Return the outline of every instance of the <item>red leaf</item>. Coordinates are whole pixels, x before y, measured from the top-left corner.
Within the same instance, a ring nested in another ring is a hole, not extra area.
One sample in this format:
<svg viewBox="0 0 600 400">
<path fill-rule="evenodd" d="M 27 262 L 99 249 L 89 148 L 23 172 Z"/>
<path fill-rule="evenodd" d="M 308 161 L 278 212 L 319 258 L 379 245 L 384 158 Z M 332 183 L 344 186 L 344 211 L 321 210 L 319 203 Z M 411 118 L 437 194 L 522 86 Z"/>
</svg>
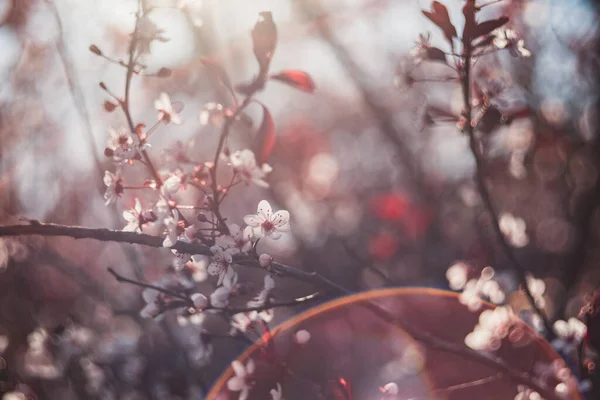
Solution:
<svg viewBox="0 0 600 400">
<path fill-rule="evenodd" d="M 442 29 L 444 33 L 447 40 L 452 44 L 452 38 L 458 36 L 455 28 L 451 23 L 447 9 L 444 5 L 437 1 L 432 2 L 432 12 L 425 11 L 421 11 L 424 15 L 440 28 Z"/>
<path fill-rule="evenodd" d="M 211 58 L 205 57 L 201 59 L 202 64 L 207 67 L 216 78 L 220 82 L 231 92 L 233 92 L 233 87 L 230 79 L 225 69 L 217 62 Z"/>
<path fill-rule="evenodd" d="M 273 55 L 276 46 L 277 38 L 277 30 L 273 20 L 271 12 L 259 12 L 259 18 L 254 27 L 251 34 L 253 42 L 253 50 L 256 58 L 260 66 L 261 72 L 266 73 Z"/>
<path fill-rule="evenodd" d="M 256 151 L 255 151 L 257 163 L 261 165 L 267 161 L 275 145 L 275 128 L 273 120 L 269 111 L 264 105 L 260 105 L 263 107 L 263 119 L 256 136 Z"/>
<path fill-rule="evenodd" d="M 271 75 L 271 79 L 277 80 L 287 84 L 305 92 L 312 93 L 315 89 L 315 84 L 310 75 L 305 72 L 297 70 L 286 70 L 274 75 Z"/>
<path fill-rule="evenodd" d="M 502 17 L 500 18 L 486 21 L 476 25 L 473 34 L 472 39 L 485 35 L 490 33 L 496 29 L 504 25 L 509 21 L 509 17 Z"/>
</svg>

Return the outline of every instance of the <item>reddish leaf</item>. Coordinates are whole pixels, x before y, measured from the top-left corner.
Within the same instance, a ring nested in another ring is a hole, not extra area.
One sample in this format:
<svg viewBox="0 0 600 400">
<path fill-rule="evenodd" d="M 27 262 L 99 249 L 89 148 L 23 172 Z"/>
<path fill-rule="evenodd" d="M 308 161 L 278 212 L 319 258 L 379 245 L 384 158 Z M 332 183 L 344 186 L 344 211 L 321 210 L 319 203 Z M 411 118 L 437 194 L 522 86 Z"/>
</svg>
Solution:
<svg viewBox="0 0 600 400">
<path fill-rule="evenodd" d="M 260 66 L 261 72 L 264 73 L 267 71 L 275 49 L 277 40 L 277 30 L 273 20 L 271 12 L 259 12 L 259 18 L 254 27 L 251 34 L 253 42 L 253 50 L 256 58 Z"/>
<path fill-rule="evenodd" d="M 310 75 L 305 72 L 297 70 L 286 70 L 274 75 L 270 76 L 271 79 L 277 80 L 287 84 L 305 92 L 312 93 L 315 89 L 315 84 Z"/>
<path fill-rule="evenodd" d="M 476 25 L 473 31 L 472 39 L 485 35 L 490 33 L 496 29 L 504 25 L 509 21 L 509 17 L 503 17 L 493 20 L 486 21 Z"/>
<path fill-rule="evenodd" d="M 263 107 L 263 119 L 256 136 L 256 149 L 255 151 L 257 163 L 261 165 L 267 161 L 275 145 L 275 128 L 273 120 L 269 111 L 264 105 L 260 105 Z"/>
<path fill-rule="evenodd" d="M 233 92 L 233 87 L 230 79 L 225 69 L 217 62 L 211 58 L 206 57 L 201 59 L 202 64 L 207 67 L 216 78 L 220 82 L 230 91 Z"/>
<path fill-rule="evenodd" d="M 432 61 L 436 61 L 446 63 L 446 56 L 444 52 L 440 49 L 435 47 L 429 47 L 427 50 L 427 60 Z"/>
<path fill-rule="evenodd" d="M 450 21 L 449 15 L 446 7 L 439 2 L 435 0 L 432 4 L 432 12 L 422 11 L 423 14 L 435 24 L 442 29 L 444 33 L 447 40 L 452 44 L 452 38 L 458 36 L 455 28 Z"/>
<path fill-rule="evenodd" d="M 117 107 L 117 105 L 107 100 L 107 101 L 104 102 L 104 108 L 107 112 L 111 112 L 115 110 Z"/>
</svg>

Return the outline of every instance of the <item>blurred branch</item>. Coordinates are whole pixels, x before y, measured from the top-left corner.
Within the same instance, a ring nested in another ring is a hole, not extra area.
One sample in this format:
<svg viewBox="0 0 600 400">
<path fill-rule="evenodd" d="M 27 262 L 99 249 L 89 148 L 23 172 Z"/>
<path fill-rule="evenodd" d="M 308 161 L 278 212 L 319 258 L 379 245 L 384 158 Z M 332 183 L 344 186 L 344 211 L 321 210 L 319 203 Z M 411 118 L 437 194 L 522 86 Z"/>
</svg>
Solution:
<svg viewBox="0 0 600 400">
<path fill-rule="evenodd" d="M 548 318 L 543 311 L 538 307 L 527 282 L 526 275 L 527 269 L 518 261 L 500 228 L 499 215 L 497 210 L 491 199 L 491 195 L 486 183 L 484 158 L 481 153 L 481 144 L 477 139 L 472 120 L 471 89 L 470 85 L 471 76 L 472 48 L 470 40 L 464 40 L 464 48 L 463 53 L 464 65 L 461 71 L 461 82 L 464 106 L 464 110 L 466 121 L 464 125 L 464 131 L 468 135 L 470 148 L 476 164 L 475 177 L 479 193 L 485 207 L 492 219 L 492 226 L 505 256 L 506 256 L 516 274 L 520 284 L 527 297 L 532 308 L 541 319 L 547 332 L 548 339 L 552 340 L 555 336 L 552 326 Z"/>
<path fill-rule="evenodd" d="M 403 330 L 416 340 L 427 346 L 463 357 L 489 367 L 510 377 L 520 384 L 526 385 L 539 393 L 548 400 L 559 399 L 552 391 L 538 384 L 528 373 L 515 370 L 500 358 L 488 353 L 475 351 L 469 348 L 434 336 L 427 332 L 418 330 L 405 321 L 375 302 L 365 302 L 364 306 L 373 311 L 375 315 Z M 31 221 L 30 225 L 22 225 L 0 226 L 0 236 L 38 235 L 53 236 L 66 236 L 78 239 L 87 238 L 104 241 L 115 241 L 161 248 L 163 240 L 161 237 L 153 236 L 139 233 L 52 224 L 44 224 L 37 221 Z M 289 277 L 319 286 L 342 295 L 351 295 L 355 293 L 343 287 L 315 272 L 307 272 L 279 263 L 272 263 L 273 271 L 281 276 Z M 209 248 L 203 245 L 178 241 L 171 249 L 186 253 L 195 254 L 212 255 Z M 246 264 L 261 268 L 256 260 L 241 258 L 237 257 L 234 262 L 242 265 Z M 296 299 L 294 303 L 298 301 L 313 301 L 312 295 L 300 300 Z M 239 309 L 244 312 L 249 309 Z"/>
</svg>

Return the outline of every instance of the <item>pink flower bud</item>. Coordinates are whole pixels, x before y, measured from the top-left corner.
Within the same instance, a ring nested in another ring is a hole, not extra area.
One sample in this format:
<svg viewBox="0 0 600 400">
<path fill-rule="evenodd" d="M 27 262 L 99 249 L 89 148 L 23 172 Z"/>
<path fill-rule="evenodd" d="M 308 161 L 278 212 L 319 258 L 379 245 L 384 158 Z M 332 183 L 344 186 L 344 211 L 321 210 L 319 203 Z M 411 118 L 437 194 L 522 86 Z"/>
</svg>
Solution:
<svg viewBox="0 0 600 400">
<path fill-rule="evenodd" d="M 200 293 L 196 293 L 191 296 L 191 299 L 193 303 L 195 308 L 200 309 L 205 309 L 209 304 L 208 298 L 204 295 Z"/>
<path fill-rule="evenodd" d="M 269 266 L 273 261 L 273 257 L 265 253 L 259 256 L 259 264 L 263 267 L 265 268 Z"/>
</svg>

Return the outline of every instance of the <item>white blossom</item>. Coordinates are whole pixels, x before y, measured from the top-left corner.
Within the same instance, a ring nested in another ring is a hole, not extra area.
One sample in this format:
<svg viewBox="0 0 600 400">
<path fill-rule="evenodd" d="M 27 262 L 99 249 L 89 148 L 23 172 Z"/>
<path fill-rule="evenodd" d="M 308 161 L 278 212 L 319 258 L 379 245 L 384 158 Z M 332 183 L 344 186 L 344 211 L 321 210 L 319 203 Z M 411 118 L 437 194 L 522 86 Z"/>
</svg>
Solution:
<svg viewBox="0 0 600 400">
<path fill-rule="evenodd" d="M 190 297 L 194 305 L 194 307 L 201 310 L 206 308 L 209 304 L 208 298 L 203 294 L 199 293 L 195 293 Z"/>
<path fill-rule="evenodd" d="M 136 197 L 133 209 L 130 209 L 123 212 L 123 218 L 127 221 L 127 225 L 123 229 L 123 231 L 136 232 L 141 232 L 142 210 L 141 201 Z"/>
<path fill-rule="evenodd" d="M 508 49 L 510 53 L 513 57 L 528 57 L 532 54 L 529 50 L 524 47 L 524 40 L 518 36 L 514 30 L 510 29 L 497 29 L 491 33 L 494 36 L 493 43 L 496 48 L 501 49 Z"/>
<path fill-rule="evenodd" d="M 399 391 L 398 385 L 394 382 L 390 382 L 385 385 L 381 388 L 380 387 L 381 392 L 388 396 L 397 396 Z"/>
<path fill-rule="evenodd" d="M 220 308 L 226 308 L 229 303 L 229 297 L 231 293 L 231 289 L 225 286 L 219 286 L 210 296 L 210 303 L 213 307 Z"/>
<path fill-rule="evenodd" d="M 282 389 L 282 387 L 280 383 L 277 383 L 277 385 L 275 389 L 272 389 L 270 390 L 271 400 L 284 400 Z"/>
<path fill-rule="evenodd" d="M 221 235 L 215 239 L 215 244 L 220 247 L 226 252 L 233 256 L 242 252 L 248 252 L 252 246 L 253 231 L 251 227 L 246 227 L 243 231 L 238 224 L 232 224 L 228 227 L 230 235 Z"/>
<path fill-rule="evenodd" d="M 223 107 L 221 104 L 210 102 L 205 105 L 199 116 L 199 120 L 202 125 L 206 125 L 210 124 L 216 127 L 220 126 L 223 121 L 225 112 Z"/>
<path fill-rule="evenodd" d="M 543 400 L 543 398 L 538 393 L 527 387 L 522 385 L 518 385 L 517 389 L 518 391 L 517 395 L 515 396 L 514 400 Z"/>
<path fill-rule="evenodd" d="M 247 215 L 244 218 L 244 222 L 253 228 L 254 237 L 268 237 L 272 239 L 278 239 L 282 236 L 281 232 L 285 232 L 290 230 L 290 222 L 289 224 L 290 215 L 288 211 L 282 210 L 273 213 L 271 206 L 265 199 L 259 202 L 257 210 L 257 214 Z"/>
<path fill-rule="evenodd" d="M 109 127 L 109 138 L 107 143 L 107 147 L 110 151 L 106 150 L 105 154 L 110 156 L 112 152 L 113 161 L 118 164 L 132 160 L 136 155 L 140 149 L 135 145 L 134 139 L 130 132 L 122 127 L 117 130 Z"/>
<path fill-rule="evenodd" d="M 469 347 L 475 350 L 494 351 L 500 348 L 502 340 L 508 336 L 512 327 L 516 322 L 516 317 L 510 307 L 498 307 L 492 310 L 486 310 L 481 313 L 479 317 L 479 323 L 475 326 L 474 330 L 467 335 L 465 339 L 465 344 Z"/>
<path fill-rule="evenodd" d="M 414 64 L 417 65 L 428 58 L 429 51 L 431 47 L 430 38 L 430 33 L 425 34 L 427 35 L 419 34 L 419 38 L 414 47 L 410 51 L 410 55 L 413 59 Z"/>
<path fill-rule="evenodd" d="M 231 254 L 225 251 L 219 246 L 214 245 L 210 249 L 213 254 L 212 262 L 208 265 L 207 270 L 208 273 L 213 276 L 218 276 L 218 285 L 222 284 L 226 276 L 230 275 L 234 272 L 231 266 L 233 259 Z"/>
<path fill-rule="evenodd" d="M 177 210 L 173 210 L 173 216 L 168 217 L 163 220 L 166 230 L 166 236 L 163 242 L 163 247 L 171 247 L 175 245 L 178 239 L 179 221 L 179 214 Z"/>
<path fill-rule="evenodd" d="M 181 124 L 181 119 L 179 115 L 174 111 L 170 98 L 168 94 L 164 92 L 160 94 L 159 99 L 155 100 L 154 106 L 158 112 L 158 121 L 162 121 L 166 123 Z"/>
<path fill-rule="evenodd" d="M 250 359 L 245 366 L 238 360 L 234 360 L 231 365 L 235 375 L 227 381 L 227 386 L 229 390 L 236 392 L 240 392 L 239 400 L 245 400 L 247 399 L 252 386 L 251 377 L 255 370 L 255 365 L 254 360 Z"/>
<path fill-rule="evenodd" d="M 262 166 L 257 165 L 254 153 L 250 149 L 245 149 L 240 151 L 237 151 L 230 156 L 230 162 L 233 168 L 239 175 L 243 182 L 247 184 L 253 183 L 261 187 L 269 187 L 269 184 L 263 179 L 272 171 L 272 167 L 268 163 L 263 163 Z"/>
<path fill-rule="evenodd" d="M 161 187 L 161 193 L 164 198 L 168 199 L 178 192 L 181 187 L 182 182 L 180 177 L 176 175 L 172 175 L 164 181 Z"/>
<path fill-rule="evenodd" d="M 521 218 L 516 217 L 509 213 L 501 213 L 499 220 L 499 225 L 500 229 L 503 233 L 511 245 L 518 248 L 525 247 L 529 243 L 529 239 L 526 233 L 526 226 L 525 221 Z"/>
<path fill-rule="evenodd" d="M 259 256 L 259 264 L 264 268 L 268 267 L 272 263 L 274 258 L 270 255 L 265 253 Z"/>
<path fill-rule="evenodd" d="M 107 186 L 104 196 L 105 201 L 105 205 L 110 205 L 115 203 L 117 199 L 123 195 L 124 191 L 123 182 L 123 178 L 120 177 L 120 172 L 118 169 L 115 175 L 109 171 L 105 171 L 105 175 L 103 179 L 105 186 Z"/>
</svg>

